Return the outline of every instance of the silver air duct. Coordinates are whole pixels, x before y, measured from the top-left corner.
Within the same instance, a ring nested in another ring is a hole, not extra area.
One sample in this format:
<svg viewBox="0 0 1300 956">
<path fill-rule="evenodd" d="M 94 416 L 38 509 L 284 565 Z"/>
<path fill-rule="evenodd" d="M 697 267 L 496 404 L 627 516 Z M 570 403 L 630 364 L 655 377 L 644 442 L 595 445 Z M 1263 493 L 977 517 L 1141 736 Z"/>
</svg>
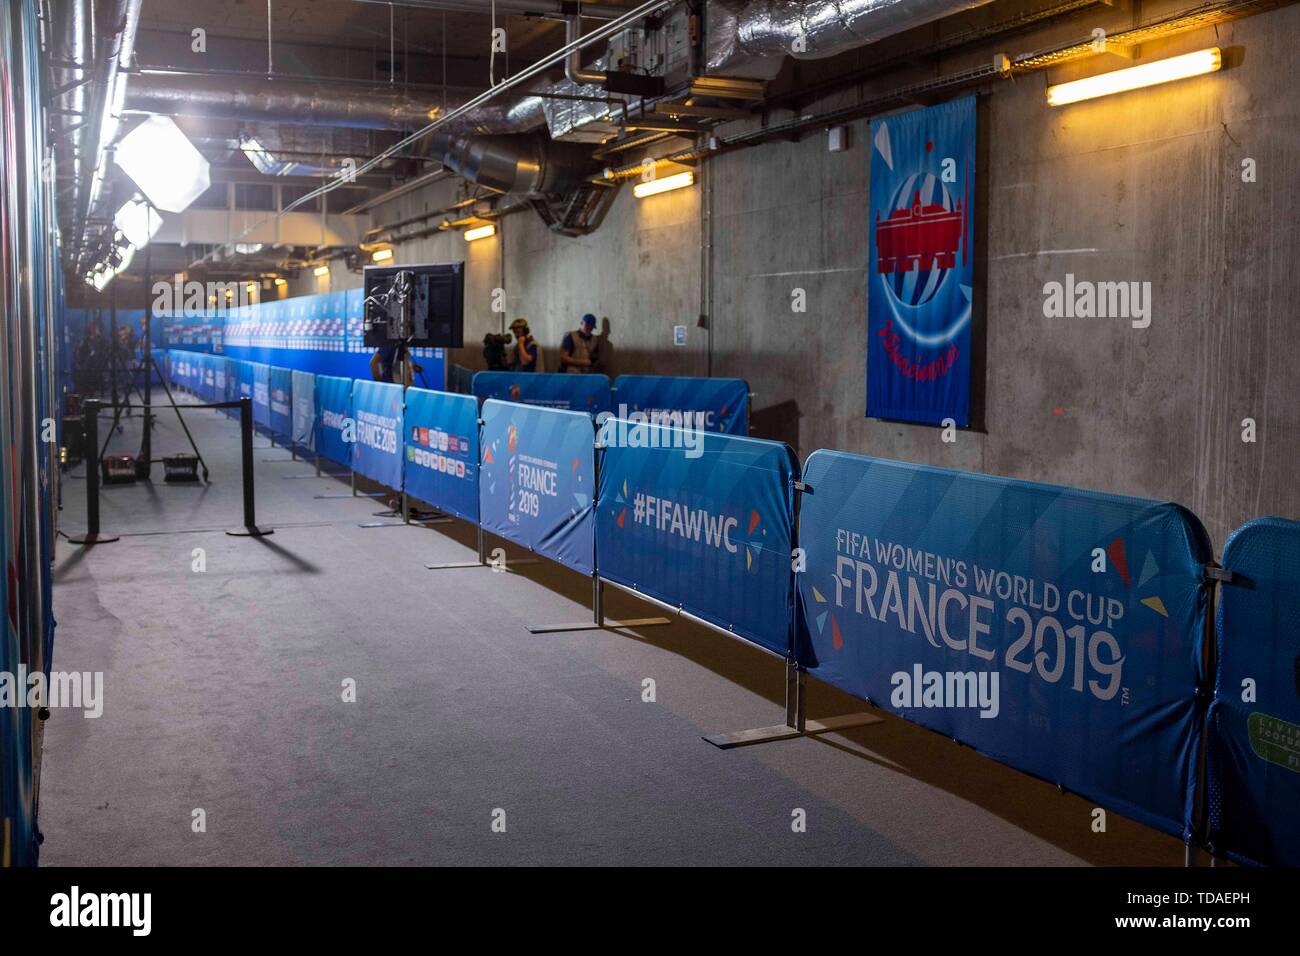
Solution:
<svg viewBox="0 0 1300 956">
<path fill-rule="evenodd" d="M 197 74 L 148 72 L 133 75 L 126 99 L 127 109 L 165 115 L 188 115 L 273 123 L 383 130 L 416 130 L 428 124 L 443 111 L 432 95 L 425 97 L 388 88 L 324 87 L 318 82 L 256 76 L 216 76 Z M 494 132 L 524 130 L 543 122 L 540 99 L 527 97 L 515 103 L 485 107 L 455 121 L 457 130 Z M 465 100 L 460 97 L 448 100 L 447 108 L 453 108 Z"/>
<path fill-rule="evenodd" d="M 828 57 L 984 4 L 990 0 L 817 0 L 808 3 L 791 0 L 755 0 L 746 4 L 735 0 L 710 0 L 707 11 L 707 73 L 771 78 L 777 72 L 785 55 L 807 60 Z"/>
<path fill-rule="evenodd" d="M 585 183 L 594 172 L 590 150 L 583 145 L 555 142 L 542 132 L 532 134 L 460 136 L 434 133 L 433 155 L 440 157 L 444 166 L 463 178 L 500 193 L 533 197 L 563 193 Z"/>
</svg>

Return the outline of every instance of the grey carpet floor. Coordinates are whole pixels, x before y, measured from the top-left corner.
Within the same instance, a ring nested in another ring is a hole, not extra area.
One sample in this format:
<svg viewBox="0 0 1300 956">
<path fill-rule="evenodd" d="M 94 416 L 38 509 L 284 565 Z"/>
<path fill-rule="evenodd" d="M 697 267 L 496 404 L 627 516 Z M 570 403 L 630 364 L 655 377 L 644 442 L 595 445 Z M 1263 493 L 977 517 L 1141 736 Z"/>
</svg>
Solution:
<svg viewBox="0 0 1300 956">
<path fill-rule="evenodd" d="M 775 659 L 685 621 L 639 630 L 532 635 L 524 625 L 587 619 L 591 585 L 579 575 L 545 562 L 512 570 L 425 570 L 424 563 L 472 559 L 474 537 L 467 524 L 366 528 L 383 499 L 314 497 L 348 490 L 345 480 L 282 478 L 313 471 L 259 435 L 255 451 L 259 521 L 278 530 L 263 540 L 223 535 L 241 517 L 237 424 L 216 411 L 192 410 L 185 415 L 213 472 L 208 487 L 145 483 L 102 490 L 103 527 L 123 540 L 89 550 L 58 540 L 54 668 L 104 673 L 104 716 L 56 710 L 45 728 L 40 804 L 43 865 L 553 864 L 756 865 L 1181 864 L 1180 843 L 1111 814 L 1105 834 L 1092 832 L 1092 805 L 898 719 L 835 735 L 719 752 L 701 734 L 780 722 L 783 670 Z M 82 465 L 64 479 L 63 530 L 84 528 L 85 486 Z M 810 717 L 861 711 L 853 699 L 813 682 Z M 155 455 L 186 448 L 174 415 L 167 411 L 155 428 Z M 610 617 L 640 617 L 659 612 L 617 591 L 606 598 Z M 138 418 L 113 437 L 112 451 L 139 448 Z M 346 679 L 356 681 L 356 703 L 342 700 Z M 206 832 L 192 830 L 195 809 L 206 815 Z M 655 702 L 641 699 L 646 679 L 654 680 Z M 807 823 L 801 833 L 791 824 L 800 810 Z M 194 571 L 198 548 L 207 570 Z"/>
</svg>

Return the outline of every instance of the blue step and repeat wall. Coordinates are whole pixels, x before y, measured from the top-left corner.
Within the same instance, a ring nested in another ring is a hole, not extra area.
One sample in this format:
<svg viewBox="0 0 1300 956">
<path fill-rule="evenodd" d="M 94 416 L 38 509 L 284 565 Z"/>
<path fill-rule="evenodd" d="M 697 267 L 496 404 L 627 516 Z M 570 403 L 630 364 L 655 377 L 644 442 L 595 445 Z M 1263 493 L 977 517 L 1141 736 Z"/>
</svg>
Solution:
<svg viewBox="0 0 1300 956">
<path fill-rule="evenodd" d="M 153 322 L 161 347 L 218 354 L 234 359 L 325 375 L 362 379 L 370 379 L 369 360 L 374 351 L 363 344 L 362 289 L 353 289 L 246 305 L 195 315 L 155 314 Z M 412 349 L 413 360 L 424 370 L 416 376 L 415 385 L 437 389 L 445 387 L 446 357 L 444 349 Z"/>
<path fill-rule="evenodd" d="M 598 574 L 791 660 L 813 677 L 1134 819 L 1243 863 L 1300 865 L 1300 834 L 1292 819 L 1300 798 L 1300 522 L 1261 518 L 1234 532 L 1224 551 L 1212 648 L 1206 647 L 1212 545 L 1196 516 L 1176 505 L 820 450 L 801 467 L 788 445 L 714 431 L 673 427 L 591 414 L 610 390 L 599 376 L 570 376 L 544 400 L 576 406 L 579 411 L 509 402 L 296 371 L 173 349 L 163 356 L 173 383 L 213 400 L 252 395 L 260 424 L 314 446 L 319 454 L 584 574 Z M 638 402 L 639 411 L 723 408 L 713 389 Z M 727 409 L 742 393 L 728 385 Z"/>
</svg>

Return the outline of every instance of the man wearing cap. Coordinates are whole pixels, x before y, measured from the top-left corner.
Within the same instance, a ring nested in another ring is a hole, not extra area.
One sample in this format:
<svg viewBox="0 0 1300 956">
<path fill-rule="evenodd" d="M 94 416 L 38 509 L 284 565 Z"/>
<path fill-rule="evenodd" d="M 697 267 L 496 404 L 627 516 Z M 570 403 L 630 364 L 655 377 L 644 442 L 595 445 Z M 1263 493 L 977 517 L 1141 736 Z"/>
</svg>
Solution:
<svg viewBox="0 0 1300 956">
<path fill-rule="evenodd" d="M 597 357 L 597 342 L 592 330 L 597 322 L 594 314 L 588 313 L 582 316 L 579 328 L 566 334 L 562 340 L 560 360 L 562 372 L 578 373 L 591 371 Z"/>
<path fill-rule="evenodd" d="M 515 342 L 508 352 L 507 364 L 511 371 L 520 372 L 534 372 L 541 371 L 541 358 L 537 341 L 531 334 L 527 319 L 518 318 L 511 323 L 510 328 L 515 337 Z"/>
</svg>

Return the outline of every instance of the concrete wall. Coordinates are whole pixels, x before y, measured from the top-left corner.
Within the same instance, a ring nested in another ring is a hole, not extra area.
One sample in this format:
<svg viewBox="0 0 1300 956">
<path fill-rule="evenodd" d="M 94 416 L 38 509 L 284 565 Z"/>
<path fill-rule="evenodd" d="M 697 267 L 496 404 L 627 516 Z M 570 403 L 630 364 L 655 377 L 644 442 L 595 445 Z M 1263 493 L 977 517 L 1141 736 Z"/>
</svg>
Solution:
<svg viewBox="0 0 1300 956">
<path fill-rule="evenodd" d="M 976 321 L 976 428 L 945 444 L 938 429 L 865 419 L 864 355 L 869 151 L 866 120 L 853 124 L 849 151 L 829 154 L 823 132 L 721 156 L 702 167 L 703 184 L 639 201 L 625 186 L 599 231 L 580 240 L 553 236 L 530 211 L 504 218 L 498 237 L 466 245 L 456 234 L 417 241 L 400 249 L 396 262 L 470 258 L 466 337 L 472 343 L 502 322 L 489 308 L 492 288 L 506 289 L 506 320 L 524 314 L 551 353 L 584 310 L 610 317 L 620 371 L 744 376 L 755 391 L 755 431 L 788 441 L 803 455 L 825 447 L 1181 502 L 1202 517 L 1220 549 L 1230 528 L 1257 514 L 1300 517 L 1300 488 L 1290 451 L 1300 445 L 1300 373 L 1291 359 L 1300 291 L 1296 195 L 1300 158 L 1292 52 L 1300 38 L 1300 7 L 1291 7 L 1145 45 L 1144 60 L 1219 45 L 1236 60 L 1220 74 L 1060 109 L 1047 107 L 1043 85 L 1125 65 L 1113 56 L 1093 58 L 981 90 L 982 190 L 988 210 L 981 230 L 982 307 Z M 1042 286 L 1069 273 L 1080 279 L 1151 281 L 1154 319 L 1146 330 L 1119 319 L 1046 319 Z M 1130 23 L 1130 12 L 1101 8 L 1030 34 L 872 82 L 850 96 L 867 96 L 922 75 L 939 75 L 988 61 L 994 51 L 1032 49 Z M 444 183 L 375 211 L 377 223 L 448 203 L 459 186 Z M 712 350 L 696 318 L 711 298 Z M 1239 171 L 1246 157 L 1257 162 L 1257 182 L 1243 183 Z M 1241 442 L 1242 419 L 1257 421 L 1258 442 Z M 689 326 L 687 347 L 672 347 L 672 325 Z M 807 293 L 807 313 L 790 310 L 795 287 Z M 853 100 L 841 97 L 800 108 L 808 114 Z M 477 346 L 456 358 L 481 368 Z"/>
</svg>

